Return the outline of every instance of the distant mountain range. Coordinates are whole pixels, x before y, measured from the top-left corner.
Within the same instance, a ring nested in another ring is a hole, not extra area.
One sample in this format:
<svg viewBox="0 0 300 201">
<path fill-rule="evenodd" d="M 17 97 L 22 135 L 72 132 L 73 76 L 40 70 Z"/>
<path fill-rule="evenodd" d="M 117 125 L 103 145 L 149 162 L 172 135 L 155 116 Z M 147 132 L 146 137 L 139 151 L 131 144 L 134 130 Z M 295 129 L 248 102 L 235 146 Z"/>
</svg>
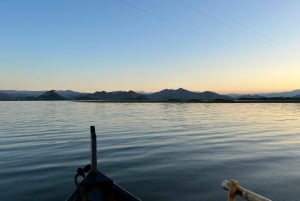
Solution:
<svg viewBox="0 0 300 201">
<path fill-rule="evenodd" d="M 230 96 L 234 98 L 246 97 L 246 96 L 254 98 L 262 97 L 269 98 L 281 97 L 290 98 L 300 95 L 300 89 L 298 89 L 296 90 L 284 92 L 269 93 L 265 93 L 249 94 L 227 94 Z"/>
<path fill-rule="evenodd" d="M 147 95 L 147 98 L 151 100 L 222 100 L 229 100 L 232 98 L 230 97 L 225 95 L 221 95 L 214 92 L 207 91 L 203 92 L 193 92 L 180 88 L 176 90 L 170 89 L 165 89 L 161 91 Z"/>
<path fill-rule="evenodd" d="M 15 98 L 7 94 L 0 92 L 0 100 L 7 101 L 15 100 L 13 99 Z"/>
<path fill-rule="evenodd" d="M 35 98 L 47 92 L 48 91 L 34 91 L 16 90 L 0 90 L 0 93 L 6 94 L 12 97 L 17 98 L 31 97 L 35 97 Z M 80 96 L 87 94 L 88 93 L 83 93 L 70 90 L 52 90 L 50 91 L 54 92 L 63 97 L 66 99 L 75 99 Z"/>
<path fill-rule="evenodd" d="M 208 91 L 202 92 L 195 92 L 191 91 L 181 88 L 175 90 L 173 89 L 165 89 L 158 92 L 152 93 L 146 93 L 131 91 L 115 91 L 113 92 L 99 91 L 92 93 L 84 93 L 68 90 L 34 91 L 28 91 L 6 90 L 0 90 L 0 101 L 22 101 L 29 100 L 33 101 L 56 100 L 86 100 L 109 101 L 219 101 L 242 100 L 251 100 L 280 99 L 300 99 L 300 90 L 296 90 L 288 92 L 275 93 L 263 94 L 252 94 L 248 95 L 242 94 L 236 94 L 224 95 L 213 92 Z"/>
<path fill-rule="evenodd" d="M 52 91 L 48 91 L 44 93 L 37 97 L 37 100 L 65 100 L 66 98 L 60 95 L 54 90 L 50 90 Z"/>
<path fill-rule="evenodd" d="M 147 97 L 145 95 L 137 93 L 133 91 L 127 91 L 129 92 L 124 91 L 120 91 L 112 92 L 100 91 L 102 92 L 97 92 L 90 94 L 88 94 L 77 97 L 77 100 L 105 100 L 109 101 L 126 100 L 140 100 L 147 99 Z"/>
</svg>

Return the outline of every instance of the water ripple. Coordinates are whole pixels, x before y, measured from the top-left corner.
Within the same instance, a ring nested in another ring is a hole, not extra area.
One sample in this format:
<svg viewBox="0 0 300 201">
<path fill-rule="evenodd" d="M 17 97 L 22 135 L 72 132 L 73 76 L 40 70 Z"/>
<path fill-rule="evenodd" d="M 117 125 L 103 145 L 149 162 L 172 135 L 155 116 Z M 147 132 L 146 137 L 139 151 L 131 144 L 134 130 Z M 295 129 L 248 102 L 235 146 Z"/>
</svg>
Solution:
<svg viewBox="0 0 300 201">
<path fill-rule="evenodd" d="M 216 104 L 138 103 L 89 103 L 67 102 L 0 102 L 0 154 L 1 177 L 0 189 L 8 189 L 0 197 L 4 200 L 10 200 L 12 196 L 17 200 L 64 200 L 74 187 L 73 178 L 76 168 L 89 163 L 89 126 L 95 124 L 98 138 L 98 147 L 99 165 L 104 172 L 130 191 L 136 194 L 144 200 L 179 200 L 183 201 L 216 200 L 226 200 L 226 193 L 220 187 L 220 183 L 223 179 L 232 178 L 237 178 L 242 184 L 275 200 L 281 200 L 290 196 L 299 197 L 300 193 L 296 187 L 300 185 L 300 175 L 299 171 L 300 157 L 300 104 Z"/>
</svg>

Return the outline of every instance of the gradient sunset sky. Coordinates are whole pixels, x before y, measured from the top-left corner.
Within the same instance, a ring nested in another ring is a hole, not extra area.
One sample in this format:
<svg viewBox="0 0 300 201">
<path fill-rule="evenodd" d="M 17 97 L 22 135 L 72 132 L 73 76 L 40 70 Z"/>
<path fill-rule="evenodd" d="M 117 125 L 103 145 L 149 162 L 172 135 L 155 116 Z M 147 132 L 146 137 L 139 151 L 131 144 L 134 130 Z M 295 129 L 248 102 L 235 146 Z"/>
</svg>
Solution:
<svg viewBox="0 0 300 201">
<path fill-rule="evenodd" d="M 203 91 L 208 90 L 220 93 L 249 93 L 282 91 L 300 89 L 300 0 L 158 0 L 99 0 L 95 1 L 63 0 L 0 0 L 0 89 L 31 90 L 70 89 L 84 92 L 126 90 L 153 92 L 166 88 L 176 89 L 180 87 L 195 91 Z"/>
</svg>

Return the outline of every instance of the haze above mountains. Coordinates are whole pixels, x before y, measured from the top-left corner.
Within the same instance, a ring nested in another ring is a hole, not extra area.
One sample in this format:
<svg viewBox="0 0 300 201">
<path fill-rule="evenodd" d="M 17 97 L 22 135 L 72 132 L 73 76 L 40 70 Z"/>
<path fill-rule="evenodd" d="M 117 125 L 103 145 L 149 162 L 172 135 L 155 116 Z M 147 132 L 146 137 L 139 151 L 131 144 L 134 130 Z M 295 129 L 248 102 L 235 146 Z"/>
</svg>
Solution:
<svg viewBox="0 0 300 201">
<path fill-rule="evenodd" d="M 272 98 L 283 98 L 300 99 L 300 90 L 295 90 L 287 92 L 274 93 L 254 94 L 232 94 L 224 95 L 213 92 L 208 91 L 202 92 L 195 92 L 180 88 L 175 90 L 173 89 L 165 89 L 158 92 L 152 93 L 143 93 L 132 91 L 113 91 L 115 92 L 98 91 L 94 93 L 83 93 L 75 91 L 67 90 L 36 91 L 29 91 L 7 90 L 0 90 L 0 100 L 5 101 L 14 101 L 18 100 L 23 101 L 27 100 L 31 101 L 38 100 L 93 100 L 116 101 L 128 100 L 153 101 L 161 101 L 184 100 L 206 101 L 225 100 L 247 99 L 256 100 L 260 100 Z"/>
</svg>

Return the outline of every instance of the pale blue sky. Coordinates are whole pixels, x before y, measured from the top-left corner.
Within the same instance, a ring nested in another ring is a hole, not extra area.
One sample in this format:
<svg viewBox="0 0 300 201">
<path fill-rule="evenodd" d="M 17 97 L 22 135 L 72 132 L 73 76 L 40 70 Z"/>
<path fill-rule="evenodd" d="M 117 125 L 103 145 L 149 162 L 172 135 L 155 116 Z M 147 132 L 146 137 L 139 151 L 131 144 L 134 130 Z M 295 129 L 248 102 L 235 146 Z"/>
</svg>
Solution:
<svg viewBox="0 0 300 201">
<path fill-rule="evenodd" d="M 53 89 L 67 89 L 90 92 L 101 90 L 111 91 L 116 90 L 155 91 L 165 88 L 177 88 L 181 87 L 195 91 L 209 90 L 223 93 L 242 92 L 246 93 L 291 90 L 300 88 L 300 1 L 296 0 L 218 0 L 153 0 L 149 1 L 135 0 L 111 0 L 85 1 L 74 0 L 70 1 L 58 0 L 0 0 L 0 89 L 44 90 Z"/>
</svg>

